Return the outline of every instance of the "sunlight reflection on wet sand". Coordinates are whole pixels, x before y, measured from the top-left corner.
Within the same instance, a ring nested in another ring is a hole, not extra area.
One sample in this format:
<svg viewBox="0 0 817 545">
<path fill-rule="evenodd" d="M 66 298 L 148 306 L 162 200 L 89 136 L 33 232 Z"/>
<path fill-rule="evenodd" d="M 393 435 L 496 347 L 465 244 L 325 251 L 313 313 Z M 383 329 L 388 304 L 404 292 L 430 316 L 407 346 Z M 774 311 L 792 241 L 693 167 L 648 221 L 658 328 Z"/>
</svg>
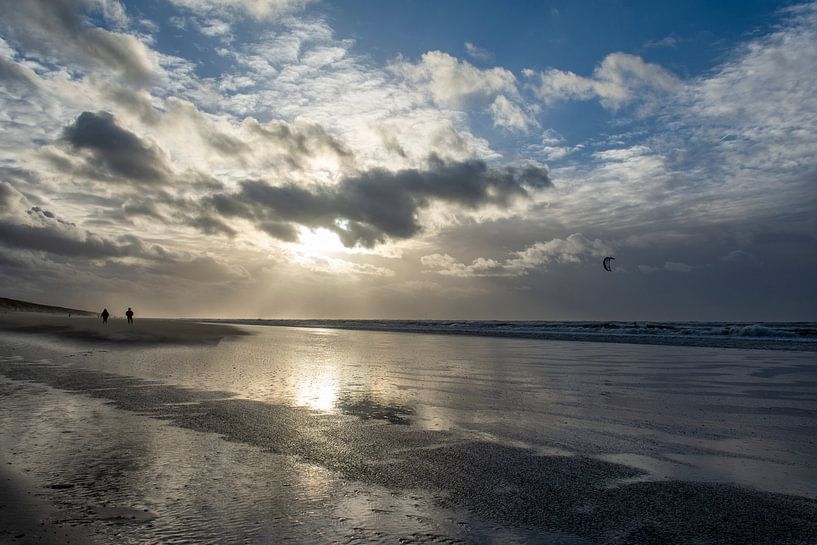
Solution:
<svg viewBox="0 0 817 545">
<path fill-rule="evenodd" d="M 65 467 L 65 474 L 85 475 L 86 467 L 130 475 L 127 483 L 113 483 L 135 492 L 125 503 L 167 512 L 166 502 L 187 490 L 191 478 L 171 470 L 191 464 L 201 464 L 211 487 L 235 471 L 253 483 L 260 478 L 280 481 L 280 498 L 297 489 L 293 504 L 314 514 L 309 524 L 326 532 L 327 513 L 344 505 L 344 521 L 359 521 L 370 513 L 380 513 L 374 527 L 392 528 L 391 538 L 405 531 L 390 514 L 411 511 L 410 504 L 429 506 L 423 516 L 433 531 L 446 527 L 447 510 L 439 510 L 440 497 L 419 494 L 416 499 L 385 499 L 372 483 L 416 482 L 394 469 L 410 471 L 412 457 L 449 463 L 472 453 L 457 446 L 461 441 L 474 445 L 480 465 L 498 455 L 523 456 L 518 463 L 539 464 L 518 449 L 553 458 L 554 467 L 572 474 L 572 464 L 617 463 L 637 469 L 625 471 L 599 464 L 614 477 L 598 484 L 613 487 L 678 479 L 754 487 L 759 490 L 817 498 L 814 427 L 817 403 L 812 386 L 816 369 L 810 354 L 697 348 L 642 346 L 432 336 L 394 333 L 253 327 L 253 336 L 227 340 L 211 347 L 107 348 L 103 350 L 5 335 L 2 339 L 10 363 L 50 358 L 58 367 L 31 367 L 6 368 L 10 376 L 77 390 L 73 393 L 48 392 L 59 399 L 60 411 L 37 412 L 12 404 L 5 410 L 4 434 L 31 427 L 31 435 L 15 438 L 16 452 L 41 452 L 30 459 L 31 469 L 45 482 L 61 483 L 53 468 Z M 129 432 L 109 447 L 116 455 L 81 453 L 82 443 L 69 440 L 94 435 L 90 427 L 133 429 L 132 417 L 74 395 L 92 387 L 91 396 L 114 400 L 119 408 L 166 418 L 191 431 L 173 439 L 174 429 L 150 424 L 151 434 Z M 236 442 L 248 438 L 311 463 L 286 469 L 276 477 L 257 474 L 269 460 L 252 467 L 225 469 L 223 465 L 243 465 L 255 456 L 214 442 L 202 447 L 199 431 L 214 431 Z M 234 531 L 257 514 L 222 505 L 219 517 L 238 517 Z M 152 493 L 137 483 L 141 471 L 157 472 Z M 357 486 L 334 472 L 366 476 L 371 484 Z M 376 500 L 337 499 L 355 496 L 346 487 L 357 487 Z M 514 496 L 516 487 L 497 483 L 499 494 Z M 478 518 L 465 517 L 470 531 L 484 523 Z M 380 459 L 359 450 L 369 441 Z M 214 510 L 205 488 L 196 493 Z M 37 398 L 19 394 L 24 406 Z M 74 477 L 72 490 L 88 484 Z M 89 372 L 85 383 L 79 367 L 104 373 Z M 274 520 L 266 530 L 280 535 Z M 151 505 L 137 498 L 161 498 Z M 164 384 L 197 389 L 191 393 Z M 59 443 L 63 449 L 41 449 Z M 437 487 L 449 478 L 441 473 Z M 333 508 L 322 502 L 331 495 Z M 270 492 L 246 491 L 266 497 Z M 220 495 L 232 494 L 227 485 Z M 462 535 L 448 528 L 446 535 Z"/>
</svg>

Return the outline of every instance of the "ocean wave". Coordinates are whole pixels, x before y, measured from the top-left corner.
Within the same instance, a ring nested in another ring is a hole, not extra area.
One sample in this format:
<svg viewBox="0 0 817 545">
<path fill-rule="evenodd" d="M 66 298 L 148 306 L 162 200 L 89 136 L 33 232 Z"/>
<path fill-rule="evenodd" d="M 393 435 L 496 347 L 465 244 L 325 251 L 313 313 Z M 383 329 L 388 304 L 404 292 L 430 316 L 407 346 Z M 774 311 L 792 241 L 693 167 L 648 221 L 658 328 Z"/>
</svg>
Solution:
<svg viewBox="0 0 817 545">
<path fill-rule="evenodd" d="M 310 327 L 414 333 L 447 334 L 553 340 L 611 342 L 670 345 L 817 351 L 817 322 L 690 322 L 560 321 L 519 321 L 419 320 L 259 320 L 224 320 L 234 323 L 275 326 Z"/>
</svg>

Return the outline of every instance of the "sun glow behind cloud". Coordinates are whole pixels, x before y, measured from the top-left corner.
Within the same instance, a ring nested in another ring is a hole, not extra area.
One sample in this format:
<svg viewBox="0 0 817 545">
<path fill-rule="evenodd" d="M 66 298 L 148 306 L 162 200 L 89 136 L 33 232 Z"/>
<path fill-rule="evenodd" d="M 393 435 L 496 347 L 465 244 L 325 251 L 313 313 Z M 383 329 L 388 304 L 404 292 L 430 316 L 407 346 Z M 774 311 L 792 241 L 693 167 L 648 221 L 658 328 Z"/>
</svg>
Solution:
<svg viewBox="0 0 817 545">
<path fill-rule="evenodd" d="M 304 227 L 299 227 L 298 241 L 294 246 L 295 251 L 303 255 L 310 257 L 324 257 L 344 253 L 345 249 L 337 234 L 324 228 L 311 229 Z"/>
<path fill-rule="evenodd" d="M 298 242 L 292 243 L 286 243 L 287 254 L 291 262 L 295 263 L 299 266 L 312 271 L 326 274 L 356 277 L 365 277 L 376 276 L 387 277 L 395 275 L 393 270 L 367 263 L 359 263 L 346 257 L 362 256 L 375 253 L 363 251 L 357 248 L 348 248 L 343 245 L 336 233 L 324 228 L 311 229 L 300 226 Z M 387 253 L 378 253 L 377 255 L 391 256 Z"/>
</svg>

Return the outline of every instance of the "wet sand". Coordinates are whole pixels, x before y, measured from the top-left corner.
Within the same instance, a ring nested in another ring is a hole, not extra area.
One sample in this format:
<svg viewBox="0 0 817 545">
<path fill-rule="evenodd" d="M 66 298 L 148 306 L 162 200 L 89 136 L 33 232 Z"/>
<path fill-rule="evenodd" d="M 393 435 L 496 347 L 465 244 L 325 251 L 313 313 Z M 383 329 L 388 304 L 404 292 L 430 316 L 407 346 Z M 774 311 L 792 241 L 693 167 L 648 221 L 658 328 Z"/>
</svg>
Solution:
<svg viewBox="0 0 817 545">
<path fill-rule="evenodd" d="M 198 344 L 202 343 L 215 344 L 226 337 L 248 334 L 235 326 L 219 324 L 206 324 L 185 320 L 178 320 L 143 318 L 136 319 L 133 324 L 128 324 L 125 319 L 111 318 L 105 324 L 97 317 L 51 315 L 42 313 L 0 312 L 0 331 L 55 337 L 73 341 L 93 343 L 132 344 L 152 345 L 157 344 Z"/>
<path fill-rule="evenodd" d="M 98 542 L 330 543 L 336 541 L 486 543 L 817 543 L 817 477 L 815 439 L 817 365 L 810 354 L 671 347 L 625 346 L 323 330 L 249 328 L 254 336 L 227 337 L 217 345 L 197 346 L 85 344 L 84 348 L 17 334 L 0 335 L 0 463 L 27 477 L 27 484 L 4 488 L 5 499 L 36 491 L 38 502 L 25 511 L 61 512 L 64 526 L 81 530 Z M 40 542 L 24 518 L 3 516 L 0 536 Z"/>
</svg>

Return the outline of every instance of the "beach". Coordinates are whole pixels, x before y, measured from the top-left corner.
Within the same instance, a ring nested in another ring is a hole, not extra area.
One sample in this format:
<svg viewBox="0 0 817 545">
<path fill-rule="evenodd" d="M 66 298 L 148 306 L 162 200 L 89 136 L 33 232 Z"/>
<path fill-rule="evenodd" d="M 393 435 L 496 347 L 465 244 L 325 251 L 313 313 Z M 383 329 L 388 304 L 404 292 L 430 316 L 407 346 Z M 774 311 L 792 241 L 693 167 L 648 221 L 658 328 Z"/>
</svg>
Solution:
<svg viewBox="0 0 817 545">
<path fill-rule="evenodd" d="M 113 320 L 106 327 L 93 318 L 3 315 L 0 320 L 0 541 L 12 543 L 430 543 L 817 543 L 817 367 L 813 352 L 529 339 L 341 329 L 217 324 L 177 320 Z"/>
<path fill-rule="evenodd" d="M 138 327 L 132 327 L 124 319 L 110 318 L 104 325 L 99 318 L 92 316 L 72 316 L 22 312 L 0 312 L 0 331 L 16 334 L 30 334 L 76 342 L 95 343 L 107 343 L 121 345 L 204 344 L 215 344 L 226 337 L 247 334 L 243 330 L 226 325 L 208 325 L 191 321 L 154 319 L 140 320 Z"/>
</svg>

